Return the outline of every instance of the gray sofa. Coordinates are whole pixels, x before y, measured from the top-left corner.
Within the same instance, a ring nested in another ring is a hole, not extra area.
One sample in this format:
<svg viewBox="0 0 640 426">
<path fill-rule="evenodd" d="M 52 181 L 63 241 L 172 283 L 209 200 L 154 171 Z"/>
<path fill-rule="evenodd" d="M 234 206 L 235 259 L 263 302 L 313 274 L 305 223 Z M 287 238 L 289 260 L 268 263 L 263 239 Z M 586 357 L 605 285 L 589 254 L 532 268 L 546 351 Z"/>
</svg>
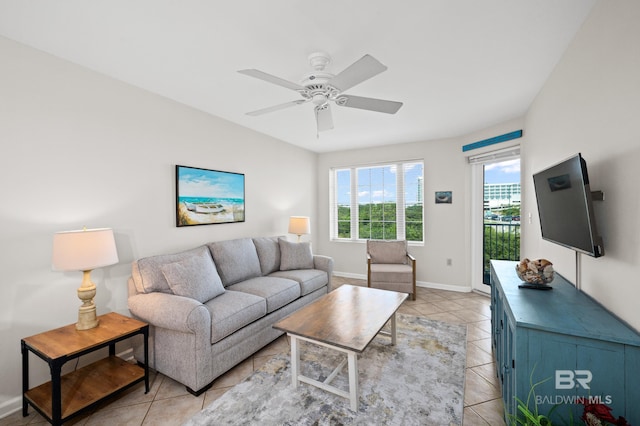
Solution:
<svg viewBox="0 0 640 426">
<path fill-rule="evenodd" d="M 237 239 L 211 243 L 180 253 L 161 255 L 140 259 L 133 263 L 129 286 L 128 306 L 132 315 L 150 324 L 149 349 L 149 367 L 185 385 L 192 394 L 198 395 L 208 389 L 216 378 L 284 333 L 271 327 L 275 322 L 330 291 L 333 266 L 333 258 L 312 254 L 310 243 L 292 243 L 281 237 Z M 144 360 L 141 345 L 135 344 L 133 353 L 138 361 Z"/>
</svg>

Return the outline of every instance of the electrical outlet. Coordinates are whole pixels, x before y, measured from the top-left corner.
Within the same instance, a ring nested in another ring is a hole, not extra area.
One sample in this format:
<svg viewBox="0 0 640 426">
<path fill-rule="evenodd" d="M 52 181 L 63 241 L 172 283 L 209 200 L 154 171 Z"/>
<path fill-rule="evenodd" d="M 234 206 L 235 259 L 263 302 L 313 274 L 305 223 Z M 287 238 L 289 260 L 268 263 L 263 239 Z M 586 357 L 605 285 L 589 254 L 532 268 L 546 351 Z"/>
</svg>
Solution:
<svg viewBox="0 0 640 426">
<path fill-rule="evenodd" d="M 447 266 L 452 266 L 452 260 L 451 258 L 447 258 L 446 262 Z"/>
</svg>

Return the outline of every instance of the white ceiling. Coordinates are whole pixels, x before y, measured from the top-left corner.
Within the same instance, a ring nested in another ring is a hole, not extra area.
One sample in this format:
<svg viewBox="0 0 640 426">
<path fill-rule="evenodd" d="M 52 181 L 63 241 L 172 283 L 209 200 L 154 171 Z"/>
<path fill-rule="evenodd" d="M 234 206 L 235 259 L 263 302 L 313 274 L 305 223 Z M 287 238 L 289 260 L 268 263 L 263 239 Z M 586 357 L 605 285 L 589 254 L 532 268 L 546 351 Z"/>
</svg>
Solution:
<svg viewBox="0 0 640 426">
<path fill-rule="evenodd" d="M 0 0 L 0 34 L 96 71 L 309 150 L 323 152 L 378 145 L 457 137 L 523 115 L 597 0 L 325 0 L 321 1 L 287 0 L 90 0 Z M 315 51 L 326 51 L 333 59 L 327 70 L 336 74 L 367 53 L 387 66 L 388 70 L 345 92 L 349 94 L 400 101 L 405 105 L 394 115 L 333 106 L 334 129 L 317 135 L 313 107 L 310 103 L 256 117 L 244 113 L 301 98 L 297 92 L 237 73 L 239 69 L 254 68 L 297 83 L 311 70 L 307 57 Z"/>
</svg>

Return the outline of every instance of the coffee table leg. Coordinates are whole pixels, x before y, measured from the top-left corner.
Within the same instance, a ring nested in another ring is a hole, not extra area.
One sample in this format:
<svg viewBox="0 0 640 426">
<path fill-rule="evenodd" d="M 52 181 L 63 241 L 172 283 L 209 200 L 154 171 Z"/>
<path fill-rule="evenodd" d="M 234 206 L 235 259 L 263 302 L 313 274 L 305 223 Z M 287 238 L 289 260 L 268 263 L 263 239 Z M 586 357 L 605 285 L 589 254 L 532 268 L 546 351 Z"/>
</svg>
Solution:
<svg viewBox="0 0 640 426">
<path fill-rule="evenodd" d="M 299 384 L 299 381 L 300 357 L 298 345 L 298 339 L 293 335 L 289 334 L 291 342 L 291 350 L 292 382 L 293 388 L 297 388 Z"/>
<path fill-rule="evenodd" d="M 396 345 L 396 313 L 394 313 L 391 318 L 391 335 L 392 345 Z"/>
<path fill-rule="evenodd" d="M 359 395 L 358 367 L 357 358 L 357 353 L 353 352 L 348 352 L 348 362 L 349 382 L 350 404 L 353 411 L 358 411 Z"/>
</svg>

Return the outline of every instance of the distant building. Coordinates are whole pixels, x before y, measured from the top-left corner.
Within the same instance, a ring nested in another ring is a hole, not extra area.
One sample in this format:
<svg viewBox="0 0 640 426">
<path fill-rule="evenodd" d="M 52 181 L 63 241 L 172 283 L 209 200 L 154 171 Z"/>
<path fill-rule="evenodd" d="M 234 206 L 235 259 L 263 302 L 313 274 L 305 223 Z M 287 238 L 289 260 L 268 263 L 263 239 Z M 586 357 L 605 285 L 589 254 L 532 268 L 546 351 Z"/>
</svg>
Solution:
<svg viewBox="0 0 640 426">
<path fill-rule="evenodd" d="M 501 183 L 497 184 L 484 184 L 484 203 L 485 207 L 494 208 L 496 207 L 514 204 L 520 204 L 521 198 L 521 187 L 520 183 Z"/>
</svg>

